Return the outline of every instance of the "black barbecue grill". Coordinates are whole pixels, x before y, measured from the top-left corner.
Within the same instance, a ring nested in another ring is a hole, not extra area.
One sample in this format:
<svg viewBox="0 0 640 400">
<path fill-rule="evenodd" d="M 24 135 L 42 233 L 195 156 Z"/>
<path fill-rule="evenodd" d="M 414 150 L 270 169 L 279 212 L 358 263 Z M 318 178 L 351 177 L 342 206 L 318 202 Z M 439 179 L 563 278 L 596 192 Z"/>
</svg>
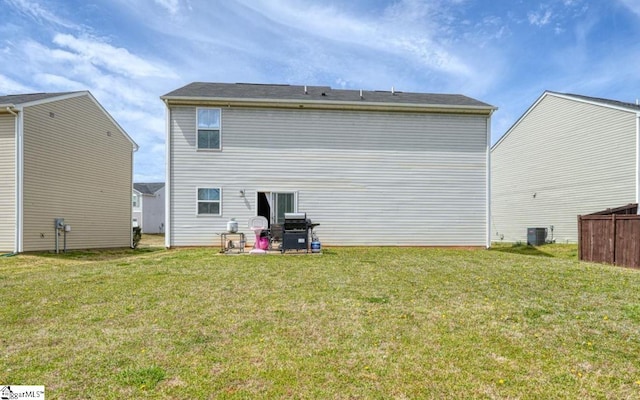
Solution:
<svg viewBox="0 0 640 400">
<path fill-rule="evenodd" d="M 310 220 L 306 218 L 306 213 L 298 212 L 300 213 L 285 213 L 284 218 L 282 238 L 282 245 L 281 252 L 283 253 L 288 250 L 304 250 L 308 252 L 309 233 L 312 225 Z"/>
</svg>

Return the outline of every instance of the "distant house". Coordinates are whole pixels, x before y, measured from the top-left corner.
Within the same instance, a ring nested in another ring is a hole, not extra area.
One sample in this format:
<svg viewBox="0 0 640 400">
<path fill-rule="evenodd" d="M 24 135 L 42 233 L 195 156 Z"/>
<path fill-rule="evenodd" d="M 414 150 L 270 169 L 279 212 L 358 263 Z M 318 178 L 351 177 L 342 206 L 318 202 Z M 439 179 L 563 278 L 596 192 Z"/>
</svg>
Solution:
<svg viewBox="0 0 640 400">
<path fill-rule="evenodd" d="M 138 146 L 88 91 L 61 93 L 43 93 L 0 96 L 0 251 L 11 252 L 50 250 L 90 248 L 131 247 L 131 199 L 133 156 Z"/>
<path fill-rule="evenodd" d="M 264 216 L 271 223 L 281 223 L 285 212 L 305 212 L 312 221 L 321 224 L 315 230 L 325 245 L 488 246 L 489 203 L 488 186 L 490 119 L 495 107 L 462 95 L 346 90 L 317 86 L 206 83 L 193 83 L 160 97 L 167 106 L 168 122 L 167 143 L 167 210 L 165 240 L 167 246 L 213 245 L 231 217 L 235 218 L 248 238 L 252 238 L 247 222 L 251 217 Z"/>
<path fill-rule="evenodd" d="M 165 217 L 165 185 L 163 181 L 159 183 L 134 183 L 132 202 L 133 210 L 133 220 L 142 228 L 142 232 L 154 234 L 164 233 Z"/>
<path fill-rule="evenodd" d="M 545 91 L 492 148 L 492 239 L 511 242 L 526 241 L 528 228 L 547 228 L 547 240 L 553 239 L 560 242 L 577 242 L 577 216 L 638 202 L 640 195 L 639 145 L 640 129 L 640 106 L 612 100 Z"/>
</svg>

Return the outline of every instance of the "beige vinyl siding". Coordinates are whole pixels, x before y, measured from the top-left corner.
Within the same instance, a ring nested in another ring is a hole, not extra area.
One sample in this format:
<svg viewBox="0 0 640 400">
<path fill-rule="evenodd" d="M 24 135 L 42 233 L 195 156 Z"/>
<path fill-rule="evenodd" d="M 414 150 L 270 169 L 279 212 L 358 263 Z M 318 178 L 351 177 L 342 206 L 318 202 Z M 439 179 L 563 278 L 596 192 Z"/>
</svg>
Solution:
<svg viewBox="0 0 640 400">
<path fill-rule="evenodd" d="M 12 115 L 0 115 L 0 252 L 10 252 L 15 250 L 16 220 L 16 201 L 15 203 L 16 189 L 15 185 L 16 177 L 16 158 L 15 135 L 15 117 Z"/>
<path fill-rule="evenodd" d="M 510 242 L 526 241 L 528 227 L 554 228 L 554 239 L 560 242 L 577 242 L 577 216 L 627 204 L 635 201 L 635 153 L 636 127 L 635 114 L 610 108 L 563 98 L 548 94 L 528 113 L 492 151 L 492 240 L 502 240 Z"/>
<path fill-rule="evenodd" d="M 484 246 L 486 242 L 486 144 L 487 116 L 415 113 L 227 108 L 222 108 L 222 152 L 195 151 L 195 107 L 173 107 L 171 113 L 171 246 L 218 244 L 217 232 L 224 232 L 228 219 L 234 217 L 253 243 L 253 233 L 247 229 L 247 220 L 256 214 L 256 196 L 259 191 L 298 192 L 298 211 L 307 212 L 310 219 L 321 224 L 316 230 L 323 243 L 331 245 L 454 245 Z M 196 216 L 195 187 L 222 187 L 222 217 Z M 240 197 L 240 190 L 245 190 L 245 197 Z"/>
<path fill-rule="evenodd" d="M 131 234 L 132 144 L 117 128 L 103 111 L 87 95 L 29 107 L 24 111 L 24 251 L 52 250 L 56 247 L 53 220 L 57 217 L 63 218 L 72 229 L 67 236 L 67 249 L 122 247 L 129 247 Z"/>
</svg>

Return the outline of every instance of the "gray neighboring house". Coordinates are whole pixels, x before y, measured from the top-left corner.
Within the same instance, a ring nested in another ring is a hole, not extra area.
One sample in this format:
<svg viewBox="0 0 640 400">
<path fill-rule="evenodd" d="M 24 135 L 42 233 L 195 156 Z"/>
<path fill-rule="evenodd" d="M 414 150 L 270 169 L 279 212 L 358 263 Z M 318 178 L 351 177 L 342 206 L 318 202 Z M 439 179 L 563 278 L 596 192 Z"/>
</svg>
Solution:
<svg viewBox="0 0 640 400">
<path fill-rule="evenodd" d="M 324 245 L 488 246 L 490 118 L 496 107 L 462 95 L 331 89 L 326 86 L 208 83 L 195 82 L 160 97 L 167 106 L 167 207 L 165 240 L 167 247 L 215 245 L 230 219 L 235 218 L 251 245 L 254 236 L 247 226 L 249 218 L 259 215 L 274 223 L 282 223 L 284 212 L 306 212 L 309 219 L 320 224 L 315 230 Z"/>
<path fill-rule="evenodd" d="M 138 146 L 88 91 L 75 92 L 23 94 L 0 96 L 0 252 L 19 252 L 49 250 L 64 249 L 64 239 L 68 249 L 131 247 L 132 240 L 131 219 L 131 199 L 133 156 Z M 55 218 L 63 218 L 67 231 L 55 229 L 54 222 Z"/>
<path fill-rule="evenodd" d="M 526 242 L 528 228 L 547 228 L 550 240 L 553 226 L 553 239 L 559 242 L 577 242 L 577 216 L 638 202 L 640 195 L 639 168 L 640 106 L 613 100 L 545 91 L 492 148 L 492 241 Z"/>
<path fill-rule="evenodd" d="M 134 183 L 133 190 L 133 220 L 142 228 L 142 233 L 157 234 L 164 233 L 165 223 L 165 185 L 163 181 L 159 183 Z"/>
</svg>

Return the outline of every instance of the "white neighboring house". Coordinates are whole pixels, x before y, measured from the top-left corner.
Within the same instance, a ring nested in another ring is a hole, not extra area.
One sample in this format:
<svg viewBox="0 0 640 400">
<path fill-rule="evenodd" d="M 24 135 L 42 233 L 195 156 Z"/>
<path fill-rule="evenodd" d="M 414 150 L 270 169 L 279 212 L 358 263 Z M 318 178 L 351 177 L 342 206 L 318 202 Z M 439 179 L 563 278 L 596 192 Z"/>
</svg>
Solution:
<svg viewBox="0 0 640 400">
<path fill-rule="evenodd" d="M 165 185 L 163 181 L 159 183 L 134 183 L 132 199 L 133 213 L 133 226 L 138 226 L 142 228 L 142 233 L 157 234 L 164 233 L 165 225 Z"/>
<path fill-rule="evenodd" d="M 19 252 L 49 250 L 73 249 L 121 247 L 132 246 L 131 212 L 131 197 L 133 156 L 138 146 L 87 90 L 78 92 L 24 94 L 0 96 L 0 252 Z M 54 224 L 55 219 L 62 219 L 58 230 Z"/>
<path fill-rule="evenodd" d="M 577 242 L 577 216 L 638 202 L 640 195 L 640 139 L 640 106 L 613 100 L 546 91 L 534 103 L 492 148 L 492 241 L 526 242 L 528 228 L 548 228 L 547 240 L 553 239 L 559 242 Z"/>
<path fill-rule="evenodd" d="M 489 246 L 489 165 L 490 119 L 496 107 L 462 95 L 346 90 L 317 86 L 207 83 L 193 83 L 160 97 L 167 105 L 167 209 L 165 241 L 167 247 L 215 244 L 231 218 L 235 218 L 251 244 L 253 235 L 246 225 L 249 218 L 259 215 L 274 223 L 282 222 L 284 212 L 305 212 L 314 223 L 321 223 L 315 230 L 325 245 Z"/>
</svg>

